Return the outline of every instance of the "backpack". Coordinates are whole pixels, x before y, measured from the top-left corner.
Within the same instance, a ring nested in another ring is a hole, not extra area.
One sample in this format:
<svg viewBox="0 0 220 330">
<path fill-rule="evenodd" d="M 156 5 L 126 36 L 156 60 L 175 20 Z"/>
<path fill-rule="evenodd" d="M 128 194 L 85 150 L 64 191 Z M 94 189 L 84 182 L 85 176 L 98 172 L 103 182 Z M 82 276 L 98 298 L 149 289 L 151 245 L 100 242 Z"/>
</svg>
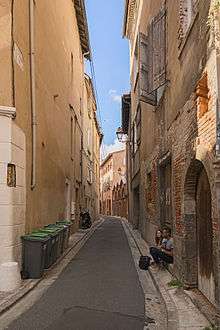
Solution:
<svg viewBox="0 0 220 330">
<path fill-rule="evenodd" d="M 148 269 L 150 265 L 150 263 L 151 257 L 147 256 L 145 256 L 141 255 L 139 261 L 139 268 L 143 270 L 148 270 Z"/>
</svg>

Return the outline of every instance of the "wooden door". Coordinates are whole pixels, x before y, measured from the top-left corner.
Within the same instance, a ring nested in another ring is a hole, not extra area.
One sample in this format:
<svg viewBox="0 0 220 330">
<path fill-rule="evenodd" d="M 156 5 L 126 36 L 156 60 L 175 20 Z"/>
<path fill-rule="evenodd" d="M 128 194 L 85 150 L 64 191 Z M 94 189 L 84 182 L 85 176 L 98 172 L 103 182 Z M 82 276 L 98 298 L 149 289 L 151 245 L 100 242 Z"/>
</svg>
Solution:
<svg viewBox="0 0 220 330">
<path fill-rule="evenodd" d="M 161 176 L 160 181 L 161 193 L 160 197 L 161 217 L 161 223 L 164 224 L 168 225 L 172 228 L 172 192 L 171 187 L 172 177 L 171 166 L 171 162 L 169 162 L 164 166 L 162 166 L 160 170 Z"/>
<path fill-rule="evenodd" d="M 168 163 L 166 167 L 165 168 L 165 223 L 172 225 L 172 210 L 171 193 L 171 163 Z"/>
<path fill-rule="evenodd" d="M 212 231 L 211 203 L 211 194 L 209 181 L 205 169 L 203 169 L 198 180 L 196 201 L 197 221 L 198 258 L 198 288 L 210 301 L 214 303 L 214 288 L 213 265 L 213 254 Z"/>
</svg>

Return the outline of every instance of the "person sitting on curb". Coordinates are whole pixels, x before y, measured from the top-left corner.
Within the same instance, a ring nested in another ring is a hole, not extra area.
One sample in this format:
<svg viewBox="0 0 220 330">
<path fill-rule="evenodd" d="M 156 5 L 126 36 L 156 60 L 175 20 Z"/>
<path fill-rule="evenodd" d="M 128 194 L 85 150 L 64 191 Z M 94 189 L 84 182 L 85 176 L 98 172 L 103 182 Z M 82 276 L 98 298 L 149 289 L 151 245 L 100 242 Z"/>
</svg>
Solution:
<svg viewBox="0 0 220 330">
<path fill-rule="evenodd" d="M 164 228 L 162 232 L 163 239 L 160 247 L 151 247 L 150 249 L 150 253 L 154 261 L 155 262 L 151 265 L 156 265 L 156 267 L 159 267 L 161 264 L 163 262 L 167 264 L 172 264 L 173 262 L 173 239 L 171 236 L 171 230 L 168 228 Z"/>
<path fill-rule="evenodd" d="M 156 247 L 161 247 L 163 238 L 162 235 L 162 231 L 159 229 L 158 229 L 155 234 L 155 241 Z"/>
</svg>

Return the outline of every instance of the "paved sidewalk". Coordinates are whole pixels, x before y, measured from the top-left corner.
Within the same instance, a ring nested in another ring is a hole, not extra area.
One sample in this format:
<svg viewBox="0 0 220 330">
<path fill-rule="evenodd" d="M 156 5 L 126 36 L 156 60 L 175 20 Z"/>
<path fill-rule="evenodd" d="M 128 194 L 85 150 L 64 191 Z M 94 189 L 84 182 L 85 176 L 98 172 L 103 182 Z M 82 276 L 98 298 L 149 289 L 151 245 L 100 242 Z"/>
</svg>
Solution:
<svg viewBox="0 0 220 330">
<path fill-rule="evenodd" d="M 55 330 L 58 329 L 95 330 L 143 330 L 144 326 L 144 297 L 132 257 L 124 231 L 120 221 L 113 218 L 108 218 L 95 232 L 61 274 L 34 305 L 9 325 L 8 329 L 14 330 L 47 329 Z"/>
<path fill-rule="evenodd" d="M 167 328 L 170 330 L 196 330 L 203 329 L 210 326 L 210 324 L 208 321 L 201 313 L 188 296 L 185 294 L 183 289 L 171 288 L 168 285 L 172 278 L 172 276 L 167 270 L 157 271 L 155 272 L 149 269 L 149 273 L 158 289 L 166 305 L 167 313 Z M 127 220 L 122 221 L 126 227 L 130 232 L 133 237 L 140 248 L 143 254 L 149 255 L 149 248 L 146 242 L 142 239 L 140 234 L 137 230 L 133 230 Z"/>
</svg>

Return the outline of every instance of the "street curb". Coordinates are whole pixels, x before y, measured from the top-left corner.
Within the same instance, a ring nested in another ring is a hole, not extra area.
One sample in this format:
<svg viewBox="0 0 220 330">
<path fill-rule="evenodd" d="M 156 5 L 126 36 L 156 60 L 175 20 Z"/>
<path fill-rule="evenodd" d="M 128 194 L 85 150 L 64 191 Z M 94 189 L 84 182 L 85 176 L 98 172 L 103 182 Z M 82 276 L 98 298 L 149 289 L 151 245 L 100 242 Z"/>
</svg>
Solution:
<svg viewBox="0 0 220 330">
<path fill-rule="evenodd" d="M 173 275 L 169 271 L 165 270 L 163 272 L 155 273 L 149 268 L 148 271 L 151 277 L 154 284 L 161 296 L 165 304 L 167 312 L 167 316 L 168 328 L 174 330 L 186 328 L 186 323 L 189 329 L 189 319 L 193 323 L 190 325 L 193 329 L 210 326 L 210 322 L 205 315 L 201 311 L 191 298 L 190 299 L 184 290 L 180 289 L 171 288 L 167 287 L 167 283 L 172 279 Z M 140 233 L 136 230 L 134 231 L 128 221 L 124 219 L 124 223 L 129 230 L 134 240 L 144 255 L 149 254 L 149 247 L 146 241 L 141 237 Z"/>
<path fill-rule="evenodd" d="M 65 259 L 68 255 L 79 243 L 83 242 L 85 244 L 86 242 L 103 223 L 106 220 L 103 219 L 96 221 L 93 223 L 91 228 L 85 232 L 83 236 L 79 238 L 76 242 L 74 242 L 72 246 L 70 246 L 56 262 L 55 264 L 50 267 L 50 269 L 45 272 L 43 276 L 39 279 L 34 280 L 30 279 L 31 280 L 25 280 L 23 285 L 14 293 L 14 292 L 5 299 L 0 305 L 0 316 L 10 309 L 12 307 L 17 303 L 30 292 L 35 288 L 36 288 L 38 284 L 48 277 L 49 277 L 52 272 L 53 271 L 57 268 L 58 268 L 61 261 Z M 78 230 L 80 231 L 78 231 L 72 235 L 72 237 L 77 234 L 78 234 L 83 231 Z M 69 261 L 63 267 L 61 271 L 68 265 Z"/>
<path fill-rule="evenodd" d="M 135 243 L 133 248 L 131 241 L 132 240 L 137 243 L 126 219 L 122 218 L 121 217 L 121 221 L 131 250 L 135 264 L 135 265 L 143 291 L 145 298 L 145 318 L 146 320 L 149 316 L 154 319 L 156 315 L 149 315 L 149 294 L 148 289 L 148 287 L 146 291 L 146 282 L 152 281 L 152 285 L 154 286 L 156 291 L 159 295 L 162 305 L 163 303 L 163 308 L 161 304 L 161 306 L 166 314 L 164 318 L 165 318 L 165 325 L 163 322 L 161 327 L 161 320 L 155 320 L 157 325 L 149 324 L 144 326 L 144 330 L 149 329 L 162 329 L 160 330 L 171 329 L 175 330 L 178 328 L 172 328 L 168 326 L 168 316 L 166 303 L 159 289 L 157 284 L 154 279 L 149 272 L 144 271 L 139 269 L 138 264 L 139 257 L 138 255 L 138 260 L 135 256 L 134 248 L 136 248 L 136 244 Z M 138 254 L 139 256 L 139 251 L 138 250 Z M 152 296 L 151 298 L 150 300 L 152 300 Z"/>
<path fill-rule="evenodd" d="M 175 320 L 178 318 L 178 313 L 174 303 L 173 303 L 172 299 L 169 294 L 168 295 L 163 285 L 158 279 L 156 281 L 155 277 L 150 269 L 148 269 L 148 271 L 151 277 L 154 284 L 161 296 L 163 300 L 166 307 L 167 317 L 167 329 L 171 330 L 175 330 L 178 329 L 179 320 Z"/>
</svg>

